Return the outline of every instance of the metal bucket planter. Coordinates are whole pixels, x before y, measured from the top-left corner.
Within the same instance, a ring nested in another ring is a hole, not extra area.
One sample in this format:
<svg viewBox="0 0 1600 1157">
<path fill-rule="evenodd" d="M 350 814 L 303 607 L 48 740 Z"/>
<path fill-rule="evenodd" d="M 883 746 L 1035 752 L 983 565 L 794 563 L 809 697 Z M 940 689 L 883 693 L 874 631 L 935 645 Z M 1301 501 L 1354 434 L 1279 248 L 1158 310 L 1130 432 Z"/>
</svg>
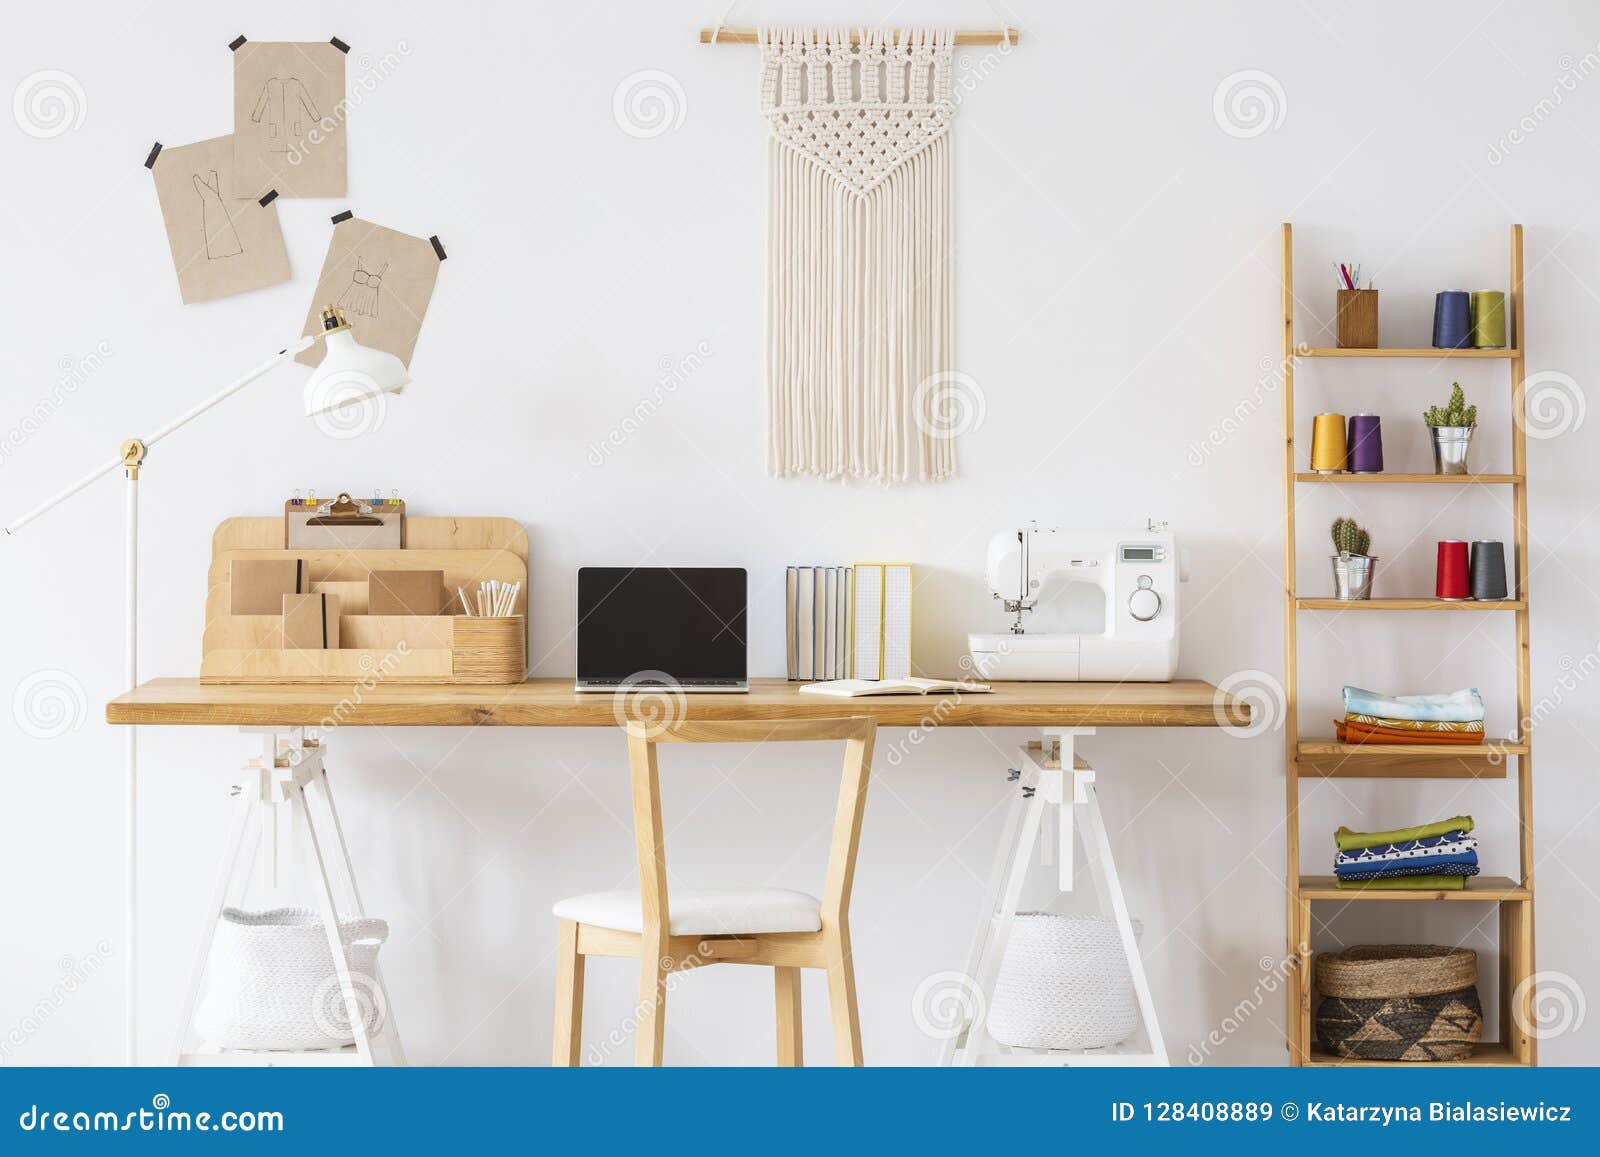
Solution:
<svg viewBox="0 0 1600 1157">
<path fill-rule="evenodd" d="M 1468 426 L 1451 427 L 1435 426 L 1430 428 L 1431 439 L 1436 475 L 1463 475 L 1469 473 L 1467 461 L 1470 443 L 1474 427 Z"/>
<path fill-rule="evenodd" d="M 1335 554 L 1330 557 L 1333 569 L 1335 596 L 1340 601 L 1360 601 L 1370 599 L 1375 568 L 1378 560 L 1377 556 L 1347 554 Z"/>
</svg>

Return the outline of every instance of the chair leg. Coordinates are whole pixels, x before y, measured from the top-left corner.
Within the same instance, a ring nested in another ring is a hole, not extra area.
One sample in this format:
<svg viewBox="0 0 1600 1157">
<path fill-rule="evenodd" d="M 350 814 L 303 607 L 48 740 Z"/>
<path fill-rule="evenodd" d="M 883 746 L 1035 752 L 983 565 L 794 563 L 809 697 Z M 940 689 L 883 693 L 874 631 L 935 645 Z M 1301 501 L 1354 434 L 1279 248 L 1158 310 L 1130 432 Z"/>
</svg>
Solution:
<svg viewBox="0 0 1600 1157">
<path fill-rule="evenodd" d="M 636 1065 L 642 1067 L 660 1067 L 663 1062 L 667 971 L 661 967 L 659 954 L 654 951 L 640 958 L 639 996 L 637 1012 L 639 1021 L 636 1036 Z"/>
<path fill-rule="evenodd" d="M 830 1004 L 836 1059 L 840 1066 L 858 1066 L 864 1065 L 855 981 L 847 942 L 841 948 L 829 954 L 827 968 Z"/>
<path fill-rule="evenodd" d="M 801 975 L 798 967 L 774 967 L 775 987 L 777 1064 L 781 1067 L 798 1067 L 804 1065 L 801 1019 Z"/>
<path fill-rule="evenodd" d="M 551 1064 L 556 1067 L 578 1067 L 580 1063 L 584 986 L 585 960 L 578 950 L 578 926 L 576 922 L 561 919 L 559 923 L 556 996 Z"/>
</svg>

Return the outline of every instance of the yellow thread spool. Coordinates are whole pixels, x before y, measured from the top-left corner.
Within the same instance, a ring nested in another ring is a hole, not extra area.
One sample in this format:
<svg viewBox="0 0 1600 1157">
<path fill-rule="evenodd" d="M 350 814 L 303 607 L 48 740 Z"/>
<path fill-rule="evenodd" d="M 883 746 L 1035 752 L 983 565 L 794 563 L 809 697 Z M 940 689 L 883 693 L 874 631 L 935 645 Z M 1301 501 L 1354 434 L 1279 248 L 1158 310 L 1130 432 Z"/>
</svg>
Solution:
<svg viewBox="0 0 1600 1157">
<path fill-rule="evenodd" d="M 1334 413 L 1315 414 L 1311 455 L 1311 470 L 1318 473 L 1338 473 L 1346 471 L 1347 453 L 1345 416 Z"/>
</svg>

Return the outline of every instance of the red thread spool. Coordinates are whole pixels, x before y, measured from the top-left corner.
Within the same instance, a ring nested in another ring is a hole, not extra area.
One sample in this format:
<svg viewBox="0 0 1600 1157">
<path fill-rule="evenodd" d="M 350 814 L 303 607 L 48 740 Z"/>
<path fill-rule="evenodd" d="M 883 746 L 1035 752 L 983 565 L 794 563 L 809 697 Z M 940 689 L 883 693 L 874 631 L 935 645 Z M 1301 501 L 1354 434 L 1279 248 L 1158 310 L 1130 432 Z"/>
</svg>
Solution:
<svg viewBox="0 0 1600 1157">
<path fill-rule="evenodd" d="M 1468 543 L 1458 540 L 1438 541 L 1437 549 L 1436 598 L 1450 600 L 1464 600 L 1470 598 L 1470 583 L 1468 563 Z"/>
</svg>

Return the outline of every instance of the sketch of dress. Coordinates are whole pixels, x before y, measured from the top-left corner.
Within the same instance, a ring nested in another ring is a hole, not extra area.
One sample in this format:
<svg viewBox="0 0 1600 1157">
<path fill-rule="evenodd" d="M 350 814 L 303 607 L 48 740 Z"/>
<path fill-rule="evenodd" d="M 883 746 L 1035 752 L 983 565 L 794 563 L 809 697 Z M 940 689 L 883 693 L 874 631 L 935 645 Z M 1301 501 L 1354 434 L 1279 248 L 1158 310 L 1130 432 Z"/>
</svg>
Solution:
<svg viewBox="0 0 1600 1157">
<path fill-rule="evenodd" d="M 365 270 L 362 259 L 359 255 L 356 259 L 356 267 L 351 276 L 351 283 L 340 297 L 338 305 L 350 313 L 374 319 L 378 317 L 379 295 L 382 279 L 389 263 L 387 259 L 375 272 Z"/>
<path fill-rule="evenodd" d="M 320 120 L 321 116 L 299 77 L 283 77 L 269 77 L 264 83 L 250 118 L 253 123 L 262 123 L 265 117 L 267 150 L 277 152 L 288 152 L 290 140 L 298 140 L 305 131 L 302 113 L 313 121 Z"/>
<path fill-rule="evenodd" d="M 210 261 L 241 254 L 243 250 L 237 232 L 222 200 L 217 170 L 208 170 L 209 181 L 199 173 L 193 174 L 194 186 L 201 199 L 201 215 L 206 256 Z"/>
</svg>

